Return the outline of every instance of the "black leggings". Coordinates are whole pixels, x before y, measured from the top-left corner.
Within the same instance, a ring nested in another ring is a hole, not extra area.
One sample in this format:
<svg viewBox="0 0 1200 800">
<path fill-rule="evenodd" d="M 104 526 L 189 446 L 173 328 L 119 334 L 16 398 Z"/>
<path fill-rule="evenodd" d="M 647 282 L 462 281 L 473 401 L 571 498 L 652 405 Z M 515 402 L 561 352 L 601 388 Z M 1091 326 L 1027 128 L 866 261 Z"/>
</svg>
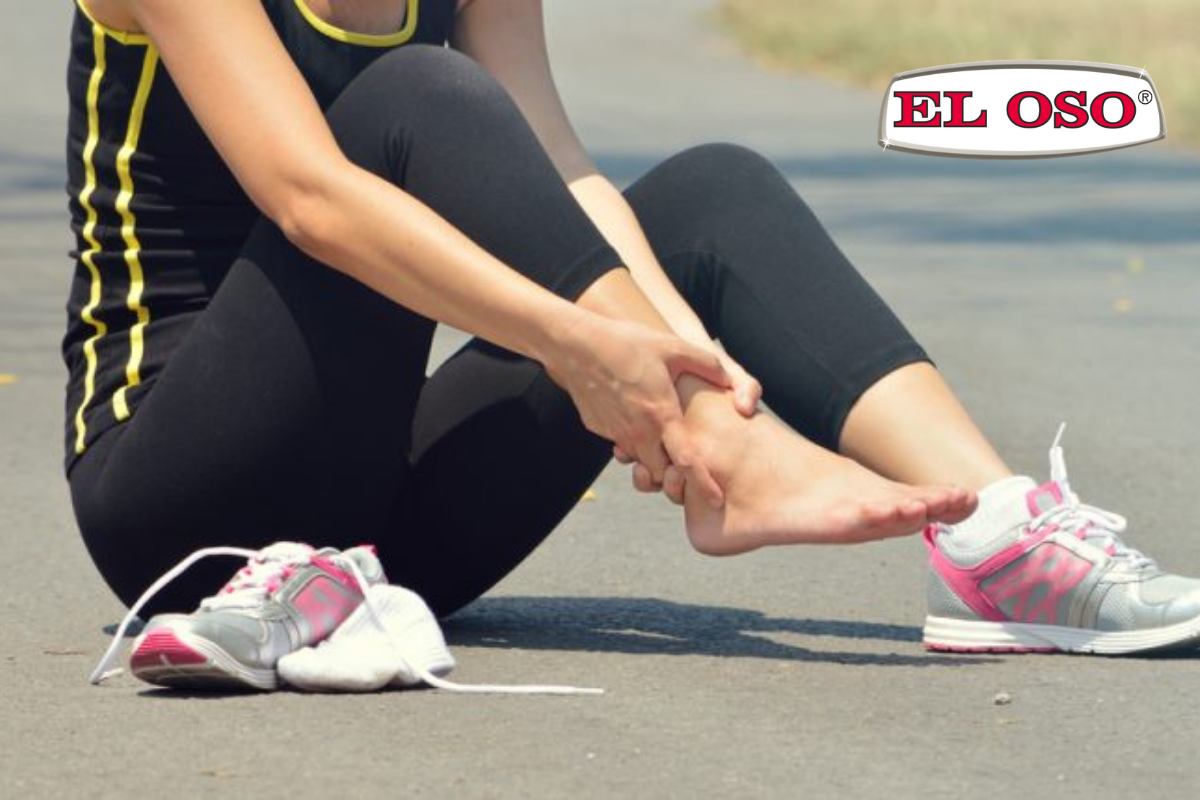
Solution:
<svg viewBox="0 0 1200 800">
<path fill-rule="evenodd" d="M 69 480 L 84 541 L 106 581 L 127 605 L 167 567 L 200 546 L 233 545 L 257 548 L 279 539 L 342 547 L 374 541 L 391 579 L 420 592 L 440 615 L 452 612 L 479 596 L 520 563 L 556 526 L 609 461 L 611 445 L 585 431 L 569 399 L 536 363 L 475 339 L 426 379 L 425 371 L 434 324 L 302 254 L 265 219 L 257 225 L 232 268 L 130 421 L 109 430 L 78 460 Z M 712 145 L 688 150 L 652 170 L 625 193 L 666 271 L 708 329 L 765 387 L 765 400 L 783 421 L 831 449 L 852 404 L 877 378 L 926 355 L 828 238 L 809 210 L 765 159 L 735 146 Z M 410 47 L 384 56 L 350 85 L 329 112 L 330 124 L 348 157 L 418 197 L 502 261 L 571 300 L 619 262 L 562 182 L 510 99 L 486 73 L 466 58 L 438 48 Z M 189 609 L 221 585 L 232 566 L 211 561 L 178 580 L 151 609 Z"/>
</svg>

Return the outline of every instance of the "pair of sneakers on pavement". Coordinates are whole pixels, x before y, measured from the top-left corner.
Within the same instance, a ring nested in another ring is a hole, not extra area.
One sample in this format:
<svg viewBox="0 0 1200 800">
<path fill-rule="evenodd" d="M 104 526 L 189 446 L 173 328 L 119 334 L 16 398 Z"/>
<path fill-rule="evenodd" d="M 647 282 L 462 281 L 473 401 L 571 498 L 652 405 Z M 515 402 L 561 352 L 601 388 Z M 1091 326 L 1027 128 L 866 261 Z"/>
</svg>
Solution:
<svg viewBox="0 0 1200 800">
<path fill-rule="evenodd" d="M 216 555 L 241 555 L 249 560 L 217 594 L 203 600 L 195 613 L 154 616 L 134 641 L 129 663 L 132 675 L 158 686 L 193 689 L 276 689 L 283 685 L 314 692 L 362 692 L 427 685 L 452 691 L 569 694 L 598 692 L 574 687 L 461 685 L 443 678 L 456 666 L 428 604 L 414 592 L 388 583 L 373 547 L 365 545 L 341 551 L 282 541 L 257 552 L 235 548 L 211 548 L 194 553 L 155 582 L 130 609 L 91 679 L 96 684 L 121 671 L 111 669 L 125 631 L 143 605 L 168 583 L 200 559 Z"/>
<path fill-rule="evenodd" d="M 1128 525 L 1121 516 L 1083 504 L 1069 486 L 1060 432 L 1050 451 L 1051 481 L 1041 485 L 1026 477 L 1008 478 L 981 491 L 977 513 L 957 526 L 930 526 L 925 535 L 930 550 L 924 642 L 929 649 L 968 652 L 1055 652 L 1125 654 L 1200 648 L 1200 581 L 1164 573 L 1151 558 L 1127 546 L 1120 537 Z M 191 688 L 248 688 L 271 690 L 283 683 L 309 691 L 367 691 L 424 684 L 453 690 L 570 693 L 598 691 L 561 687 L 459 686 L 443 679 L 455 665 L 434 616 L 419 595 L 387 582 L 373 548 L 364 545 L 341 552 L 282 542 L 257 552 L 219 547 L 197 552 L 158 580 L 131 609 L 91 680 L 98 683 L 108 676 L 125 630 L 148 598 L 197 560 L 210 555 L 240 555 L 251 559 L 218 594 L 203 601 L 197 612 L 155 616 L 134 643 L 130 664 L 134 676 L 158 685 Z"/>
</svg>

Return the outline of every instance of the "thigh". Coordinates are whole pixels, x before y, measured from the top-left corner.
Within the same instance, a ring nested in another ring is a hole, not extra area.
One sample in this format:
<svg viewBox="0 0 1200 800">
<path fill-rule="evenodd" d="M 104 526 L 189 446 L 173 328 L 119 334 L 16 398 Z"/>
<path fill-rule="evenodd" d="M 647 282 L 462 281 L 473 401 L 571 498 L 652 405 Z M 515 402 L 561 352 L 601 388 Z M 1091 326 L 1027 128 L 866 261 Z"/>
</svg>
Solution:
<svg viewBox="0 0 1200 800">
<path fill-rule="evenodd" d="M 397 532 L 381 549 L 391 577 L 421 593 L 439 615 L 448 614 L 475 599 L 512 570 L 544 540 L 574 506 L 610 460 L 611 444 L 586 431 L 568 395 L 551 381 L 539 364 L 475 339 L 432 375 L 421 393 L 414 423 L 411 478 L 406 502 L 398 509 Z"/>
<path fill-rule="evenodd" d="M 130 420 L 104 434 L 71 474 L 72 493 L 82 532 L 94 560 L 120 598 L 127 603 L 164 570 L 194 549 L 218 544 L 256 548 L 280 539 L 344 546 L 374 539 L 382 532 L 405 469 L 412 417 L 424 372 L 433 325 L 297 251 L 268 221 L 257 226 L 241 254 Z M 195 568 L 157 607 L 187 607 L 222 583 L 229 564 Z"/>
</svg>

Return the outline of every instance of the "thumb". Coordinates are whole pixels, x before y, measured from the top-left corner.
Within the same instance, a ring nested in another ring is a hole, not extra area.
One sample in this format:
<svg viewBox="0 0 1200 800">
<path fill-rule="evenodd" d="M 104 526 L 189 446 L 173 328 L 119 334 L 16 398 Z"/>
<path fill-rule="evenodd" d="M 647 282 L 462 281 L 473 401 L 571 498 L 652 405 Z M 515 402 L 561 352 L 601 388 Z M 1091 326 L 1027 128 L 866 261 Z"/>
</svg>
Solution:
<svg viewBox="0 0 1200 800">
<path fill-rule="evenodd" d="M 747 375 L 738 383 L 735 393 L 735 407 L 742 415 L 748 418 L 754 416 L 762 396 L 762 388 L 760 383 L 755 379 Z"/>
<path fill-rule="evenodd" d="M 677 381 L 681 374 L 690 373 L 720 388 L 732 388 L 732 380 L 718 356 L 707 350 L 679 339 L 676 344 L 676 352 L 667 358 L 667 366 L 673 381 Z"/>
<path fill-rule="evenodd" d="M 686 432 L 679 426 L 673 426 L 664 430 L 663 443 L 676 469 L 680 471 L 688 488 L 699 492 L 707 504 L 714 509 L 720 509 L 724 504 L 724 491 L 698 453 L 692 449 Z"/>
</svg>

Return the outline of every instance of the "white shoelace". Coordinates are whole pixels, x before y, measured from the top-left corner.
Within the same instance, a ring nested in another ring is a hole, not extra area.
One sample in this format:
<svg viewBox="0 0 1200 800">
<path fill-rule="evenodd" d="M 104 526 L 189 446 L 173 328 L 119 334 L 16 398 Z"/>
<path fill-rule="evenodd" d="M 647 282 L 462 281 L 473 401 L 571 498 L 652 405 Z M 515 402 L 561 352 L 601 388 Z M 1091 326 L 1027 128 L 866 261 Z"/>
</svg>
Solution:
<svg viewBox="0 0 1200 800">
<path fill-rule="evenodd" d="M 304 565 L 319 551 L 291 543 L 280 543 L 258 551 L 234 547 L 204 548 L 193 553 L 166 572 L 149 587 L 129 609 L 114 634 L 112 642 L 89 677 L 90 684 L 97 685 L 123 672 L 122 668 L 112 668 L 126 632 L 144 605 L 173 580 L 200 560 L 213 556 L 239 556 L 247 559 L 247 563 L 219 593 L 202 601 L 201 608 L 205 610 L 236 607 L 254 607 L 272 591 L 272 582 L 280 577 L 286 568 Z M 388 630 L 381 615 L 370 600 L 369 583 L 354 560 L 334 557 L 338 565 L 347 568 L 357 583 L 374 622 L 382 633 L 391 638 L 405 667 L 432 687 L 455 693 L 544 694 L 557 695 L 601 695 L 604 689 L 554 685 L 511 685 L 459 684 L 434 675 L 404 656 L 404 641 Z"/>
<path fill-rule="evenodd" d="M 1064 454 L 1060 444 L 1066 425 L 1062 422 L 1050 451 L 1051 480 L 1060 486 L 1064 495 L 1064 503 L 1037 516 L 1031 523 L 1031 529 L 1035 530 L 1050 524 L 1098 546 L 1115 559 L 1124 562 L 1132 570 L 1155 566 L 1154 560 L 1124 543 L 1120 536 L 1128 527 L 1127 519 L 1116 513 L 1081 503 L 1078 497 L 1070 488 Z"/>
<path fill-rule="evenodd" d="M 601 695 L 605 693 L 605 689 L 572 686 L 527 684 L 522 685 L 472 684 L 460 684 L 437 676 L 421 667 L 418 661 L 405 657 L 403 637 L 395 634 L 387 628 L 382 616 L 372 602 L 369 593 L 364 593 L 364 603 L 370 612 L 374 625 L 395 644 L 399 659 L 407 670 L 432 687 L 455 693 L 492 694 L 538 694 L 561 695 Z"/>
<path fill-rule="evenodd" d="M 260 551 L 231 547 L 216 547 L 201 549 L 191 554 L 165 573 L 148 588 L 129 609 L 114 634 L 113 639 L 99 663 L 88 678 L 91 684 L 96 685 L 123 672 L 123 668 L 113 668 L 112 665 L 118 656 L 121 643 L 129 626 L 137 617 L 139 611 L 164 587 L 197 562 L 210 556 L 240 556 L 252 561 L 260 555 Z"/>
</svg>

